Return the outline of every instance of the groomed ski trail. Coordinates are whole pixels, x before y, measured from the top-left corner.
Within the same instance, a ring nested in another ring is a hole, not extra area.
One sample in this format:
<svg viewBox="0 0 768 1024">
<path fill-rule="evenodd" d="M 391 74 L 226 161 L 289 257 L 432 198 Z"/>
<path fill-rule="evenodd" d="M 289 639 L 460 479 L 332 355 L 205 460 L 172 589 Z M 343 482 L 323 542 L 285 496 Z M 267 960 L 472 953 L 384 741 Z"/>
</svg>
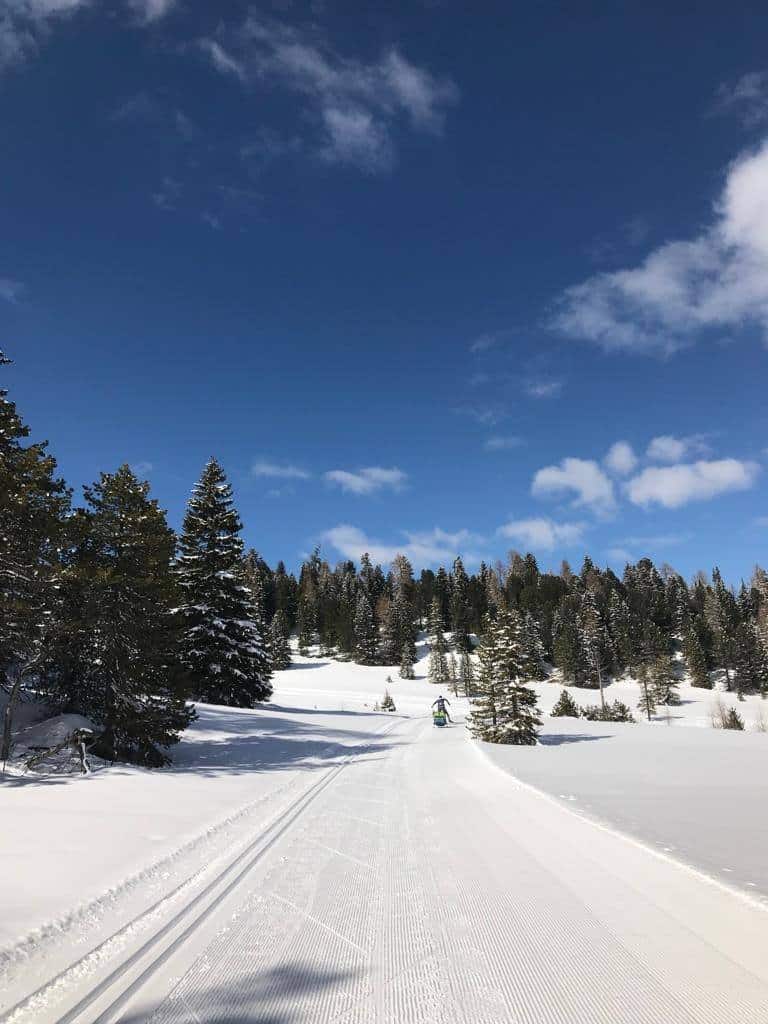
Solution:
<svg viewBox="0 0 768 1024">
<path fill-rule="evenodd" d="M 493 768 L 469 741 L 461 724 L 438 731 L 426 719 L 399 719 L 377 750 L 356 752 L 329 773 L 251 865 L 222 890 L 215 905 L 176 942 L 150 949 L 128 988 L 113 991 L 108 986 L 73 1015 L 38 1013 L 36 1020 L 137 1024 L 306 1024 L 310 1022 L 406 1024 L 762 1024 L 768 1019 L 768 913 L 635 844 L 580 818 Z"/>
</svg>

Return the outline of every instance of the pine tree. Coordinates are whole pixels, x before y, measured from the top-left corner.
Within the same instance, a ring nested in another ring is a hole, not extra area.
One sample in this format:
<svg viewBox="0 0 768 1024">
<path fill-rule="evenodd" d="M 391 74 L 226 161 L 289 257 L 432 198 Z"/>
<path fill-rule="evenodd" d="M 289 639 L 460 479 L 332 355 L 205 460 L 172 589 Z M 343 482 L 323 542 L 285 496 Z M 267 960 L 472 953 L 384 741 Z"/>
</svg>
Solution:
<svg viewBox="0 0 768 1024">
<path fill-rule="evenodd" d="M 734 648 L 734 657 L 736 672 L 735 688 L 738 698 L 743 700 L 743 694 L 759 692 L 764 697 L 768 691 L 768 659 L 753 621 L 745 621 L 740 624 L 737 631 Z"/>
<path fill-rule="evenodd" d="M 451 623 L 453 634 L 453 647 L 460 652 L 470 650 L 472 644 L 469 635 L 471 612 L 469 596 L 470 586 L 468 577 L 460 557 L 457 557 L 453 565 L 453 570 L 451 578 L 451 599 L 450 603 Z"/>
<path fill-rule="evenodd" d="M 113 760 L 124 759 L 152 766 L 168 763 L 166 748 L 177 741 L 193 716 L 192 708 L 185 705 L 178 630 L 173 612 L 176 591 L 171 571 L 175 540 L 156 501 L 149 498 L 149 484 L 140 482 L 126 464 L 113 474 L 102 474 L 98 482 L 83 489 L 89 506 L 84 515 L 86 538 L 62 586 L 76 587 L 88 628 L 85 640 L 76 650 L 76 686 L 69 688 L 64 681 L 58 696 L 69 710 L 89 716 L 101 729 L 94 751 Z"/>
<path fill-rule="evenodd" d="M 354 624 L 354 653 L 357 663 L 365 665 L 373 665 L 377 663 L 377 658 L 379 638 L 371 606 L 365 589 L 361 587 L 357 600 Z"/>
<path fill-rule="evenodd" d="M 403 648 L 399 672 L 400 678 L 411 680 L 415 678 L 414 665 L 412 658 L 411 645 L 406 643 Z"/>
<path fill-rule="evenodd" d="M 270 671 L 262 621 L 243 579 L 241 523 L 232 501 L 232 490 L 221 467 L 214 458 L 206 466 L 188 504 L 176 565 L 176 576 L 183 596 L 178 612 L 182 626 L 182 657 L 196 694 L 208 702 L 249 708 L 271 696 Z"/>
<path fill-rule="evenodd" d="M 641 691 L 641 695 L 637 705 L 639 710 L 646 714 L 649 723 L 656 711 L 656 702 L 652 679 L 650 666 L 647 661 L 642 661 L 638 668 L 638 681 Z"/>
<path fill-rule="evenodd" d="M 275 613 L 269 628 L 269 652 L 272 671 L 285 670 L 291 666 L 290 634 L 287 616 L 284 610 L 278 609 Z"/>
<path fill-rule="evenodd" d="M 47 624 L 57 600 L 56 582 L 61 570 L 61 553 L 70 503 L 70 493 L 62 480 L 55 477 L 56 462 L 47 452 L 47 442 L 23 444 L 30 432 L 17 413 L 15 404 L 7 398 L 7 389 L 0 388 L 0 687 L 9 690 L 5 708 L 0 758 L 5 762 L 10 752 L 13 717 L 25 687 L 45 658 Z M 10 363 L 0 351 L 0 369 Z"/>
<path fill-rule="evenodd" d="M 469 697 L 473 694 L 474 690 L 475 674 L 472 659 L 469 653 L 465 651 L 461 653 L 459 661 L 459 680 L 464 696 Z"/>
<path fill-rule="evenodd" d="M 448 680 L 448 667 L 446 655 L 447 651 L 447 644 L 442 629 L 442 614 L 436 597 L 431 604 L 428 625 L 428 632 L 430 640 L 430 651 L 428 665 L 428 679 L 430 683 L 441 684 Z"/>
<path fill-rule="evenodd" d="M 531 680 L 541 680 L 546 678 L 544 667 L 544 651 L 539 624 L 530 612 L 526 612 L 523 621 L 524 678 Z"/>
<path fill-rule="evenodd" d="M 577 704 L 567 689 L 562 689 L 561 693 L 551 712 L 551 717 L 572 717 L 576 718 L 580 717 L 580 711 Z"/>
<path fill-rule="evenodd" d="M 712 689 L 712 683 L 708 670 L 706 655 L 693 622 L 688 627 L 683 638 L 683 652 L 691 679 L 691 684 L 695 687 Z"/>
<path fill-rule="evenodd" d="M 522 682 L 524 654 L 521 617 L 514 611 L 501 612 L 496 622 L 487 624 L 487 632 L 481 647 L 481 684 L 478 699 L 473 702 L 470 724 L 473 734 L 491 742 L 519 745 L 535 745 L 541 720 L 538 714 L 536 693 Z"/>
<path fill-rule="evenodd" d="M 607 631 L 593 593 L 588 589 L 582 597 L 581 606 L 578 617 L 578 623 L 580 643 L 588 669 L 586 681 L 600 690 L 601 706 L 605 707 L 604 686 L 605 677 L 614 660 Z"/>
<path fill-rule="evenodd" d="M 680 699 L 677 690 L 677 679 L 672 658 L 667 654 L 659 654 L 651 664 L 650 669 L 653 698 L 656 705 L 669 706 L 679 705 Z"/>
<path fill-rule="evenodd" d="M 454 652 L 450 651 L 447 658 L 448 677 L 454 696 L 458 696 L 458 667 L 456 658 Z"/>
<path fill-rule="evenodd" d="M 396 705 L 388 689 L 385 689 L 383 698 L 380 705 L 381 710 L 392 712 L 396 711 Z"/>
</svg>

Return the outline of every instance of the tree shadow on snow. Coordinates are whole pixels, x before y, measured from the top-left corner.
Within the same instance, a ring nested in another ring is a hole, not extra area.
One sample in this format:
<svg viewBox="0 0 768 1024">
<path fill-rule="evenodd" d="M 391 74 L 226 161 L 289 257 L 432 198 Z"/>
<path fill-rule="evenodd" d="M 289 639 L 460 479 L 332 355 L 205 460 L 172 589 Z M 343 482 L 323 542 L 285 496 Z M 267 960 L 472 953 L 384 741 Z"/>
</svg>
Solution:
<svg viewBox="0 0 768 1024">
<path fill-rule="evenodd" d="M 396 742 L 378 737 L 369 730 L 343 730 L 344 743 L 340 741 L 339 730 L 271 715 L 268 710 L 256 715 L 238 714 L 238 709 L 208 708 L 193 727 L 192 736 L 173 750 L 173 764 L 161 770 L 164 774 L 177 773 L 217 776 L 283 770 L 327 768 L 357 751 L 362 758 L 391 749 Z M 370 718 L 370 714 L 358 713 L 361 718 Z"/>
<path fill-rule="evenodd" d="M 555 746 L 575 743 L 613 738 L 613 734 L 598 735 L 590 734 L 549 734 L 549 735 L 539 735 L 539 743 L 548 746 Z"/>
<path fill-rule="evenodd" d="M 171 997 L 174 1006 L 173 1017 L 175 1024 L 243 1024 L 292 1024 L 297 1021 L 316 1020 L 323 1009 L 334 1006 L 334 1017 L 350 1019 L 347 1015 L 355 1008 L 356 994 L 350 982 L 359 974 L 358 970 L 320 970 L 297 962 L 264 972 L 241 973 L 230 984 L 208 985 L 204 979 L 194 992 L 182 981 Z M 123 1024 L 146 1024 L 147 1016 L 143 1014 L 120 1017 Z M 361 1021 L 369 1018 L 365 1007 L 359 1007 Z M 336 987 L 340 990 L 334 999 L 334 993 L 319 994 Z"/>
</svg>

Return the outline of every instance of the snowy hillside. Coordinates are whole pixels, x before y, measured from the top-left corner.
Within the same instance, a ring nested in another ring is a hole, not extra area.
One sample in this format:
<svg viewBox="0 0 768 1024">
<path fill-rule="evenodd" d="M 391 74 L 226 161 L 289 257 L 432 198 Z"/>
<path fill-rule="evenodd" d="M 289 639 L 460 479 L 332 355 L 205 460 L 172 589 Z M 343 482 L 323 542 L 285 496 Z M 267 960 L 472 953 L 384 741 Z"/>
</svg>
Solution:
<svg viewBox="0 0 768 1024">
<path fill-rule="evenodd" d="M 443 892 L 444 905 L 418 911 L 428 915 L 451 913 L 450 891 L 432 867 L 429 885 L 416 862 L 433 848 L 429 863 L 442 863 L 490 791 L 506 806 L 499 822 L 521 822 L 520 814 L 552 816 L 558 846 L 595 827 L 571 814 L 573 809 L 619 827 L 664 853 L 703 869 L 713 878 L 768 900 L 763 814 L 768 736 L 675 726 L 707 724 L 712 693 L 683 687 L 682 704 L 655 724 L 622 725 L 545 717 L 539 747 L 499 748 L 473 742 L 463 725 L 468 702 L 449 696 L 456 727 L 441 732 L 432 728 L 428 710 L 438 691 L 425 680 L 425 647 L 422 643 L 414 681 L 401 680 L 394 671 L 319 658 L 301 659 L 277 677 L 273 703 L 254 711 L 202 705 L 168 769 L 153 772 L 125 766 L 97 767 L 92 777 L 16 776 L 1 792 L 3 822 L 12 821 L 2 848 L 0 945 L 4 978 L 2 1010 L 19 1003 L 13 1022 L 53 1020 L 117 962 L 207 886 L 217 886 L 236 858 L 250 856 L 253 846 L 298 812 L 319 782 L 348 766 L 335 783 L 334 824 L 313 818 L 287 831 L 304 867 L 276 900 L 285 910 L 342 889 L 334 929 L 349 934 L 339 949 L 368 949 L 384 923 L 344 917 L 343 908 L 366 876 L 359 865 L 385 854 L 370 847 L 383 829 L 401 845 L 379 865 L 396 863 L 419 878 L 412 900 Z M 604 832 L 613 859 L 644 858 L 643 871 L 681 871 Z M 519 787 L 507 772 L 540 788 L 568 806 L 564 811 Z M 535 684 L 542 708 L 550 708 L 561 689 L 553 683 Z M 398 709 L 390 715 L 372 709 L 388 686 Z M 750 915 L 747 905 L 708 889 L 708 897 Z M 610 688 L 628 703 L 637 699 L 632 683 Z M 277 929 L 273 942 L 288 941 L 273 915 L 259 927 Z M 407 838 L 417 821 L 419 848 L 409 849 Z M 749 927 L 768 928 L 768 916 L 761 911 Z M 311 893 L 300 878 L 319 871 Z M 594 691 L 582 691 L 579 703 L 594 702 Z M 188 1020 L 167 1011 L 157 1021 Z M 357 877 L 345 897 L 348 869 Z M 338 881 L 327 858 L 338 858 Z M 407 958 L 406 950 L 391 948 L 392 956 Z M 275 1020 L 327 1019 L 300 1015 Z M 698 893 L 694 875 L 684 883 Z M 39 995 L 26 1005 L 23 1000 L 39 988 Z M 463 870 L 452 858 L 450 872 Z M 412 824 L 397 823 L 404 812 Z"/>
</svg>

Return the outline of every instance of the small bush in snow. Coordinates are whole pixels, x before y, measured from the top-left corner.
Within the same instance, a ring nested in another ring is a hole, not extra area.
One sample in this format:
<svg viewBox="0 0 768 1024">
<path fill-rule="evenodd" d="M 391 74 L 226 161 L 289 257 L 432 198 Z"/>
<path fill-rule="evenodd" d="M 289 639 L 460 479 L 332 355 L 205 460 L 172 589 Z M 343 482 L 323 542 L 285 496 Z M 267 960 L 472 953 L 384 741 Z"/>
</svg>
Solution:
<svg viewBox="0 0 768 1024">
<path fill-rule="evenodd" d="M 389 711 L 393 712 L 397 710 L 393 699 L 388 689 L 385 692 L 381 702 L 381 710 Z"/>
<path fill-rule="evenodd" d="M 570 717 L 579 718 L 581 713 L 579 707 L 571 695 L 566 689 L 562 689 L 560 696 L 553 708 L 551 712 L 551 717 Z"/>
<path fill-rule="evenodd" d="M 585 706 L 580 709 L 582 717 L 589 721 L 620 722 L 625 722 L 634 723 L 635 719 L 629 707 L 621 701 L 617 700 L 612 703 L 606 704 L 605 708 L 595 705 Z"/>
</svg>

